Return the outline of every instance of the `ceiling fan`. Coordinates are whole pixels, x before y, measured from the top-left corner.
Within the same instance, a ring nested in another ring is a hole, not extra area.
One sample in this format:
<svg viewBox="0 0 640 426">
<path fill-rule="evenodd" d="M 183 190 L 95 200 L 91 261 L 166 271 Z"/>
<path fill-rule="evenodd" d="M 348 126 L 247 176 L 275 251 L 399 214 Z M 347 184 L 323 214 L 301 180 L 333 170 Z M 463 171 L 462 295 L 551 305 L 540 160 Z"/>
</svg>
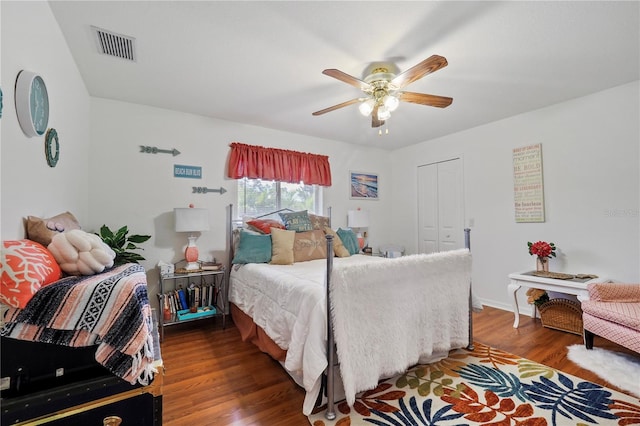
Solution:
<svg viewBox="0 0 640 426">
<path fill-rule="evenodd" d="M 337 69 L 325 69 L 322 73 L 351 85 L 363 91 L 366 95 L 312 113 L 312 115 L 317 116 L 351 105 L 360 103 L 359 110 L 365 116 L 371 115 L 373 128 L 382 126 L 401 101 L 442 108 L 449 106 L 454 99 L 448 97 L 404 91 L 402 89 L 411 83 L 448 65 L 448 61 L 443 56 L 433 55 L 404 72 L 397 75 L 393 72 L 396 67 L 392 64 L 380 63 L 362 80 L 347 74 Z"/>
</svg>

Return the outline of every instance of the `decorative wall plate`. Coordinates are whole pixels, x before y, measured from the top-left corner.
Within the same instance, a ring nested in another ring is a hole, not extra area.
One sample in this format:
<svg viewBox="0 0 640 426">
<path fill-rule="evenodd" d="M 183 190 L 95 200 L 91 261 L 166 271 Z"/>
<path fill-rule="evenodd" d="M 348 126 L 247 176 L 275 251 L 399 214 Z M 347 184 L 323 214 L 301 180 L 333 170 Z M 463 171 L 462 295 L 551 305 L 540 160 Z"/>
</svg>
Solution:
<svg viewBox="0 0 640 426">
<path fill-rule="evenodd" d="M 33 72 L 22 70 L 18 75 L 16 84 L 15 101 L 18 120 L 23 131 L 29 137 L 44 135 L 47 128 L 49 116 L 49 102 L 47 89 L 43 79 L 40 76 Z"/>
<path fill-rule="evenodd" d="M 45 152 L 47 163 L 50 167 L 55 167 L 59 159 L 60 153 L 60 149 L 59 140 L 57 132 L 54 128 L 50 128 L 45 137 Z"/>
</svg>

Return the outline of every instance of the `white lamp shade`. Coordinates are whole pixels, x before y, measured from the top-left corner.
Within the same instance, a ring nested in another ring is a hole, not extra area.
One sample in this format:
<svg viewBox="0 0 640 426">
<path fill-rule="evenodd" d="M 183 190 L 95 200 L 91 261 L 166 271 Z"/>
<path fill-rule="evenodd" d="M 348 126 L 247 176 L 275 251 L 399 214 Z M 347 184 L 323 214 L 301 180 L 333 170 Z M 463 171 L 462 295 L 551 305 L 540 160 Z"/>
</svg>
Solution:
<svg viewBox="0 0 640 426">
<path fill-rule="evenodd" d="M 383 100 L 384 104 L 384 105 L 389 112 L 395 111 L 399 105 L 399 100 L 397 97 L 390 95 L 386 95 Z"/>
<path fill-rule="evenodd" d="M 209 231 L 209 225 L 208 210 L 201 208 L 174 208 L 175 222 L 175 232 L 192 232 Z"/>
<path fill-rule="evenodd" d="M 391 114 L 391 113 L 387 108 L 387 107 L 383 105 L 379 107 L 378 112 L 378 120 L 383 121 L 384 121 L 390 118 Z"/>
<path fill-rule="evenodd" d="M 369 212 L 362 210 L 348 210 L 347 226 L 351 228 L 365 228 L 369 226 Z"/>
<path fill-rule="evenodd" d="M 370 115 L 373 110 L 375 103 L 376 102 L 372 99 L 368 99 L 359 105 L 359 109 L 360 113 L 364 116 L 366 116 Z"/>
</svg>

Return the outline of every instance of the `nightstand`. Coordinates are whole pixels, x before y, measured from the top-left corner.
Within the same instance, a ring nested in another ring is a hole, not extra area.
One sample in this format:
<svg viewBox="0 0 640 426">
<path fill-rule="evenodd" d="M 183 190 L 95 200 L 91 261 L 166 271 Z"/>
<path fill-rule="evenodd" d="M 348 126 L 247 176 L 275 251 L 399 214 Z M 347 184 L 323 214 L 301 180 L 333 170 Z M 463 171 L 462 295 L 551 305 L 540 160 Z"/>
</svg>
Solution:
<svg viewBox="0 0 640 426">
<path fill-rule="evenodd" d="M 159 321 L 160 341 L 164 339 L 164 327 L 187 322 L 204 320 L 217 317 L 222 317 L 224 329 L 226 325 L 226 284 L 224 267 L 217 270 L 199 270 L 195 272 L 181 273 L 175 273 L 160 275 L 159 282 L 159 297 L 160 315 Z"/>
</svg>

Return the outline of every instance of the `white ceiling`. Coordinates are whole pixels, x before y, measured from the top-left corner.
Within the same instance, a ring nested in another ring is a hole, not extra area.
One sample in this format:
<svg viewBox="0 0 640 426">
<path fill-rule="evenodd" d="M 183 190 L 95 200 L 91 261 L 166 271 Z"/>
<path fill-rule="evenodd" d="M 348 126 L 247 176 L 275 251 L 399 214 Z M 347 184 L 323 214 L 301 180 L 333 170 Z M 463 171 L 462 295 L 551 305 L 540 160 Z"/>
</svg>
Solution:
<svg viewBox="0 0 640 426">
<path fill-rule="evenodd" d="M 71 50 L 90 95 L 181 111 L 295 133 L 389 149 L 410 145 L 640 79 L 640 3 L 636 1 L 563 2 L 409 1 L 342 2 L 326 1 L 194 1 L 50 1 L 50 5 Z M 316 117 L 310 113 L 360 96 L 360 90 L 321 73 L 324 68 L 336 68 L 360 79 L 370 62 L 394 60 L 401 72 L 434 54 L 446 57 L 450 65 L 409 85 L 405 90 L 454 97 L 453 104 L 446 109 L 403 103 L 387 122 L 389 135 L 380 137 L 354 105 Z M 90 29 L 91 25 L 136 38 L 136 63 L 100 54 Z"/>
</svg>

